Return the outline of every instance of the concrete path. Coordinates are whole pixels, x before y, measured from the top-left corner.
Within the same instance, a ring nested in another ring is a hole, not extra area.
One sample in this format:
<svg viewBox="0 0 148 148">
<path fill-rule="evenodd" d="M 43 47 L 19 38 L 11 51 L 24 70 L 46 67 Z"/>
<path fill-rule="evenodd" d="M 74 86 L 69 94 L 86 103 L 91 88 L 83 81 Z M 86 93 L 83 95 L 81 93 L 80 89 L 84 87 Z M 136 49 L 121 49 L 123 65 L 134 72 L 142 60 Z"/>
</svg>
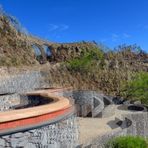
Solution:
<svg viewBox="0 0 148 148">
<path fill-rule="evenodd" d="M 123 120 L 122 117 L 124 115 L 133 113 L 131 114 L 138 113 L 136 112 L 135 112 L 127 110 L 122 110 L 122 106 L 121 108 L 120 105 L 114 105 L 115 113 L 113 116 L 104 118 L 78 118 L 78 120 L 80 127 L 80 135 L 79 140 L 80 144 L 87 143 L 93 139 L 94 139 L 99 136 L 103 135 L 107 133 L 109 133 L 115 130 L 119 130 L 122 128 L 116 124 L 121 120 Z"/>
<path fill-rule="evenodd" d="M 78 118 L 78 120 L 80 127 L 80 135 L 79 140 L 80 144 L 87 143 L 87 142 L 92 140 L 101 135 L 103 135 L 108 132 L 111 132 L 112 130 L 116 130 L 120 129 L 120 127 L 116 125 L 114 121 L 115 121 L 115 116 L 112 116 L 114 117 L 100 119 L 98 118 Z"/>
</svg>

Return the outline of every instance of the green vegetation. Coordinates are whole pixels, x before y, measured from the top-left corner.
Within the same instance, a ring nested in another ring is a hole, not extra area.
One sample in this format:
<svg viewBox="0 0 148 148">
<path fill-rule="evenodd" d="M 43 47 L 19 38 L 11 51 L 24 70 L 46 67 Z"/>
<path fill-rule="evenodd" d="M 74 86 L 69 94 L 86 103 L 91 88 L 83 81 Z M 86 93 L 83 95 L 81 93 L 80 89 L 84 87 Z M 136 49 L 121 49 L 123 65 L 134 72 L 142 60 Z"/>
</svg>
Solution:
<svg viewBox="0 0 148 148">
<path fill-rule="evenodd" d="M 93 49 L 92 49 L 88 52 L 84 53 L 84 55 L 82 55 L 82 57 L 75 58 L 70 60 L 67 62 L 66 63 L 67 66 L 70 70 L 80 72 L 88 72 L 92 71 L 95 66 L 96 66 L 97 62 L 98 61 L 100 60 L 101 62 L 104 58 L 104 55 L 103 50 L 102 52 L 99 48 L 95 48 Z"/>
<path fill-rule="evenodd" d="M 145 139 L 141 137 L 137 137 L 127 136 L 125 137 L 118 137 L 113 139 L 106 144 L 105 148 L 147 148 L 148 146 L 148 145 Z"/>
<path fill-rule="evenodd" d="M 126 87 L 126 89 L 124 93 L 125 93 L 126 98 L 128 98 L 134 100 L 140 100 L 142 103 L 147 104 L 148 104 L 148 73 L 146 72 L 141 72 L 137 74 L 136 75 L 133 79 L 134 80 L 129 81 Z"/>
<path fill-rule="evenodd" d="M 143 82 L 145 86 L 141 87 L 142 90 L 144 88 L 143 92 L 140 93 L 143 95 L 136 96 L 138 97 L 132 96 L 133 92 L 131 88 L 130 83 L 134 80 L 136 79 L 135 74 L 144 73 L 147 75 L 147 62 L 143 62 L 148 58 L 148 54 L 139 49 L 136 45 L 126 46 L 127 45 L 123 45 L 118 47 L 118 49 L 111 51 L 109 51 L 105 52 L 102 47 L 97 48 L 93 49 L 92 47 L 87 47 L 87 52 L 83 47 L 84 51 L 80 49 L 80 53 L 82 52 L 85 54 L 81 55 L 77 56 L 78 57 L 71 56 L 67 62 L 64 62 L 61 66 L 56 69 L 56 73 L 55 75 L 55 71 L 52 76 L 56 79 L 52 79 L 54 84 L 55 82 L 59 85 L 64 86 L 70 85 L 76 89 L 94 90 L 98 90 L 101 91 L 106 94 L 113 96 L 117 96 L 132 99 L 141 99 L 143 103 L 145 103 L 144 99 L 141 98 L 148 96 L 146 95 L 147 91 L 145 91 L 147 87 L 146 84 L 148 84 L 145 78 L 142 78 L 144 82 Z M 52 72 L 51 70 L 50 75 Z M 141 86 L 143 85 L 142 83 Z"/>
</svg>

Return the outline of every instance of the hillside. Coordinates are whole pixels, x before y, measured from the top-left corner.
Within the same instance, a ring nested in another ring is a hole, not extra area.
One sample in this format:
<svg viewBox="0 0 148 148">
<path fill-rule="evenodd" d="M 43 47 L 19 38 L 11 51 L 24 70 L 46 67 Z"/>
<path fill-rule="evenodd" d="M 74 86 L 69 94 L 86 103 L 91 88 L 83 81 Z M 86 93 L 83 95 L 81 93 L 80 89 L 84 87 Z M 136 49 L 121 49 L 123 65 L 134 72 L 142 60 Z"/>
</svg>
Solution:
<svg viewBox="0 0 148 148">
<path fill-rule="evenodd" d="M 66 86 L 70 85 L 77 89 L 98 90 L 100 90 L 107 94 L 112 95 L 121 95 L 122 87 L 123 87 L 123 83 L 126 83 L 132 79 L 135 74 L 141 72 L 141 71 L 146 72 L 148 71 L 148 64 L 143 61 L 139 61 L 139 59 L 135 60 L 131 58 L 125 60 L 123 55 L 122 54 L 124 53 L 122 53 L 118 55 L 116 53 L 106 56 L 105 53 L 103 59 L 94 61 L 88 60 L 88 65 L 86 60 L 84 58 L 84 65 L 83 62 L 83 58 L 81 62 L 81 60 L 72 60 L 69 62 L 70 64 L 65 63 L 65 62 L 60 65 L 59 64 L 54 66 L 54 67 L 49 68 L 49 82 L 54 84 L 55 85 L 59 85 Z"/>
<path fill-rule="evenodd" d="M 0 13 L 0 66 L 3 67 L 5 66 L 10 67 L 21 67 L 27 66 L 29 67 L 24 69 L 37 69 L 46 72 L 47 74 L 46 80 L 53 86 L 71 86 L 76 89 L 85 89 L 96 90 L 101 91 L 109 95 L 122 96 L 124 87 L 129 83 L 137 73 L 144 72 L 148 73 L 148 54 L 146 53 L 136 45 L 123 45 L 118 47 L 116 51 L 104 51 L 103 47 L 99 45 L 94 42 L 89 42 L 65 43 L 55 43 L 44 40 L 27 34 L 19 28 L 20 26 L 16 19 L 4 13 Z"/>
<path fill-rule="evenodd" d="M 28 42 L 27 41 L 27 36 L 24 35 L 18 31 L 12 25 L 8 18 L 4 15 L 0 15 L 0 66 L 11 66 L 26 65 L 33 64 L 35 63 L 34 56 L 33 52 Z"/>
</svg>

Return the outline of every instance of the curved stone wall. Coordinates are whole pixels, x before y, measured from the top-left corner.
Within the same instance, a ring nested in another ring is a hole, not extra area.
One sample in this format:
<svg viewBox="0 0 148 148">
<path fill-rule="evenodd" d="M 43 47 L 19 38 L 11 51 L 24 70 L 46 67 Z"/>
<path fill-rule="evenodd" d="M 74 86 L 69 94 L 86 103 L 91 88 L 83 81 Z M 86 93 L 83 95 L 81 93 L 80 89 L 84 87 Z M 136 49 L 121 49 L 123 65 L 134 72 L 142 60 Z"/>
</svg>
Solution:
<svg viewBox="0 0 148 148">
<path fill-rule="evenodd" d="M 77 144 L 78 137 L 76 136 L 78 135 L 77 128 L 76 118 L 73 116 L 72 116 L 60 121 L 53 124 L 45 125 L 38 128 L 34 128 L 30 130 L 23 131 L 12 134 L 9 134 L 5 136 L 1 136 L 0 139 L 0 147 L 16 148 L 20 147 L 27 148 L 43 148 L 47 147 L 52 148 L 75 148 L 75 147 Z"/>
<path fill-rule="evenodd" d="M 56 89 L 51 89 L 47 90 L 40 90 L 32 92 L 26 93 L 26 95 L 23 95 L 23 103 L 18 107 L 16 108 L 12 105 L 16 105 L 16 102 L 21 102 L 22 96 L 11 95 L 10 101 L 14 97 L 19 97 L 15 100 L 14 98 L 14 103 L 12 103 L 10 108 L 16 109 L 18 110 L 13 110 L 2 112 L 0 114 L 0 146 L 5 147 L 12 147 L 10 148 L 23 147 L 29 148 L 32 147 L 61 147 L 65 148 L 74 147 L 77 145 L 78 135 L 78 128 L 76 122 L 74 107 L 67 98 L 58 96 L 53 94 L 52 92 L 63 91 L 59 89 L 55 90 Z M 27 106 L 29 105 L 29 108 L 23 108 Z M 29 101 L 29 96 L 31 98 Z"/>
<path fill-rule="evenodd" d="M 74 98 L 72 99 L 74 100 L 77 107 L 78 116 L 87 117 L 85 116 L 94 117 L 102 117 L 102 112 L 104 108 L 105 107 L 111 104 L 112 104 L 112 102 L 108 97 L 103 95 L 104 94 L 100 94 L 94 91 L 84 91 L 86 90 L 80 91 L 75 91 L 77 90 L 73 91 L 65 91 L 61 94 L 58 95 L 64 95 L 66 97 Z"/>
</svg>

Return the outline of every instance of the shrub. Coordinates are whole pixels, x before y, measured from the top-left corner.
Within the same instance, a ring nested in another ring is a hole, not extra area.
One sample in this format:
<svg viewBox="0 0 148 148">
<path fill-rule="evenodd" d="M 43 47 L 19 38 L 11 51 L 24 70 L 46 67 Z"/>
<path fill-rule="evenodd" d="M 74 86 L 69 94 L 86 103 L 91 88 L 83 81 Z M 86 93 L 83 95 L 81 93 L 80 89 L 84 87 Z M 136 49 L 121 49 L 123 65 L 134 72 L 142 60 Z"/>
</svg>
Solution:
<svg viewBox="0 0 148 148">
<path fill-rule="evenodd" d="M 115 138 L 108 142 L 105 146 L 105 148 L 146 148 L 148 147 L 147 143 L 145 139 L 141 137 L 137 137 L 128 136 L 124 137 L 119 137 Z"/>
<path fill-rule="evenodd" d="M 86 55 L 81 58 L 78 58 L 70 60 L 67 65 L 69 65 L 67 66 L 71 69 L 69 70 L 76 71 L 84 71 L 82 72 L 89 70 L 90 70 L 91 67 L 90 67 L 92 63 L 92 59 L 91 59 L 90 55 Z"/>
<path fill-rule="evenodd" d="M 66 63 L 66 64 L 70 70 L 74 71 L 83 72 L 87 72 L 92 70 L 96 64 L 98 60 L 103 60 L 104 56 L 103 50 L 102 52 L 100 49 L 96 48 L 91 50 L 90 51 L 85 53 L 85 54 L 80 57 L 72 59 L 67 62 Z"/>
<path fill-rule="evenodd" d="M 137 74 L 136 74 L 135 78 L 132 80 L 127 84 L 125 93 L 127 98 L 134 100 L 140 100 L 142 103 L 147 104 L 148 104 L 148 73 L 146 72 L 141 72 Z"/>
</svg>

